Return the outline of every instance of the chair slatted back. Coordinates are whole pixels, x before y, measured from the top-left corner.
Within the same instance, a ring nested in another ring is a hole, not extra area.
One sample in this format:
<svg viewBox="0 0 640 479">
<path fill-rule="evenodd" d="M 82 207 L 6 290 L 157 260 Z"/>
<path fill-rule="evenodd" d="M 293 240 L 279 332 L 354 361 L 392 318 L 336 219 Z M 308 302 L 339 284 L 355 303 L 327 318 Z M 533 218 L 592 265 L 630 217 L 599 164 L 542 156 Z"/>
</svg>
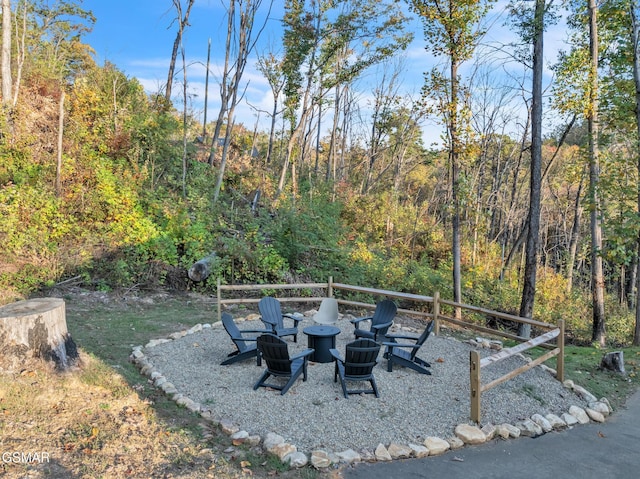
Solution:
<svg viewBox="0 0 640 479">
<path fill-rule="evenodd" d="M 370 376 L 374 367 L 377 363 L 377 359 L 380 349 L 380 345 L 371 339 L 359 339 L 347 344 L 345 351 L 345 359 L 344 363 L 345 371 L 345 376 L 350 377 L 361 377 L 365 378 Z"/>
<path fill-rule="evenodd" d="M 435 321 L 431 320 L 427 325 L 425 329 L 416 342 L 417 347 L 412 349 L 410 356 L 411 360 L 414 359 L 419 349 L 425 342 L 433 330 L 435 325 Z"/>
<path fill-rule="evenodd" d="M 263 321 L 270 324 L 279 329 L 284 327 L 282 312 L 280 302 L 276 298 L 270 297 L 262 297 L 258 303 L 258 308 Z"/>
<path fill-rule="evenodd" d="M 248 346 L 244 340 L 240 339 L 242 337 L 241 333 L 239 329 L 235 323 L 231 315 L 227 313 L 223 313 L 221 319 L 224 327 L 226 331 L 240 352 L 247 350 Z"/>
<path fill-rule="evenodd" d="M 371 325 L 377 325 L 386 323 L 392 320 L 395 316 L 397 312 L 397 305 L 391 300 L 387 299 L 377 303 L 375 311 L 371 321 Z M 389 328 L 383 330 L 381 329 L 378 334 L 384 336 Z"/>
<path fill-rule="evenodd" d="M 283 340 L 274 335 L 268 334 L 263 334 L 257 338 L 257 347 L 267 364 L 267 368 L 270 373 L 275 376 L 290 376 L 292 371 L 291 366 L 292 362 L 289 355 L 287 343 Z"/>
</svg>

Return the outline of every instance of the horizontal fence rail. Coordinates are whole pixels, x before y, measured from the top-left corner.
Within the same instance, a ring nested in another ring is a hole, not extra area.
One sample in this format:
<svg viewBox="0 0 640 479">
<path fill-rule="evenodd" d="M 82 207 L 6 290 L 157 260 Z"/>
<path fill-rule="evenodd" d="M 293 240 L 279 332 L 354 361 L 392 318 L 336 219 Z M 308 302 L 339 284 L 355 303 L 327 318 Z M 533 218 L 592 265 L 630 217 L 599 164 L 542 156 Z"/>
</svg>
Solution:
<svg viewBox="0 0 640 479">
<path fill-rule="evenodd" d="M 398 313 L 425 318 L 430 318 L 435 321 L 434 334 L 439 334 L 441 322 L 445 322 L 468 330 L 472 330 L 517 341 L 522 344 L 501 351 L 481 360 L 478 351 L 470 351 L 470 387 L 471 419 L 476 422 L 480 421 L 481 394 L 486 391 L 552 358 L 557 356 L 557 380 L 564 381 L 564 323 L 561 319 L 556 326 L 551 324 L 471 305 L 440 299 L 439 293 L 429 296 L 336 283 L 331 278 L 325 283 L 226 285 L 221 284 L 219 278 L 217 284 L 217 317 L 220 322 L 223 305 L 234 304 L 257 304 L 261 298 L 223 298 L 223 292 L 257 292 L 269 290 L 318 290 L 319 296 L 277 297 L 278 301 L 293 303 L 320 303 L 324 297 L 335 297 L 335 291 L 353 292 L 399 299 L 429 306 L 430 311 L 424 311 L 408 309 L 398 309 Z M 481 384 L 481 369 L 499 361 L 538 346 L 552 350 L 527 364 L 485 385 Z M 532 340 L 510 332 L 495 329 L 462 319 L 464 314 L 480 315 L 486 318 L 495 318 L 528 325 L 548 331 Z M 336 298 L 338 304 L 374 309 L 375 304 L 345 299 Z M 453 316 L 442 311 L 442 307 L 453 312 Z M 548 344 L 555 339 L 556 345 Z"/>
<path fill-rule="evenodd" d="M 557 366 L 556 377 L 559 381 L 563 381 L 564 375 L 564 322 L 561 318 L 557 328 L 511 348 L 504 349 L 492 355 L 481 359 L 478 351 L 470 351 L 470 380 L 471 420 L 479 424 L 481 416 L 481 397 L 482 393 L 514 377 L 527 371 L 553 357 L 557 357 Z M 554 339 L 557 341 L 557 347 L 522 366 L 486 384 L 481 384 L 481 369 L 535 347 L 543 345 Z"/>
</svg>

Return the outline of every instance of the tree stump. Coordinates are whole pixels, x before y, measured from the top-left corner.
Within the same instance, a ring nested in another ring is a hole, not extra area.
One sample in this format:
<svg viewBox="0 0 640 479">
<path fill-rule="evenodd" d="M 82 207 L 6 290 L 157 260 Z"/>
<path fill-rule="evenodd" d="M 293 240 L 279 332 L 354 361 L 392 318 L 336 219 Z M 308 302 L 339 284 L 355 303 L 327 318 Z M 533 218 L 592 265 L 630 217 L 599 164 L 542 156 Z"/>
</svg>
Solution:
<svg viewBox="0 0 640 479">
<path fill-rule="evenodd" d="M 602 359 L 600 364 L 600 368 L 620 373 L 625 373 L 623 351 L 617 351 L 615 352 L 610 352 L 605 354 Z"/>
<path fill-rule="evenodd" d="M 39 298 L 16 302 L 0 307 L 0 369 L 17 370 L 24 366 L 29 360 L 34 358 L 54 363 L 57 370 L 65 370 L 76 364 L 79 358 L 77 348 L 67 329 L 64 300 L 57 298 Z"/>
</svg>

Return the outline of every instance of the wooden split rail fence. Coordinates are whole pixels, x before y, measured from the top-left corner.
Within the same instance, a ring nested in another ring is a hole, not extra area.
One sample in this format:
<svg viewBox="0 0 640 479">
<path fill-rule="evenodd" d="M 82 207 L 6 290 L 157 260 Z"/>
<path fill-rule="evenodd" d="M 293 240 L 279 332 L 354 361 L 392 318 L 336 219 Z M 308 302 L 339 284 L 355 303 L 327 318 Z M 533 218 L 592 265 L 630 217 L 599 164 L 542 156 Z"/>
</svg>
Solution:
<svg viewBox="0 0 640 479">
<path fill-rule="evenodd" d="M 556 378 L 560 381 L 564 381 L 564 321 L 560 320 L 557 326 L 547 323 L 461 303 L 440 299 L 438 292 L 432 296 L 428 296 L 335 283 L 331 277 L 327 283 L 270 284 L 234 285 L 223 285 L 218 278 L 217 287 L 217 315 L 220 322 L 223 304 L 257 304 L 260 298 L 223 298 L 223 292 L 257 292 L 285 290 L 315 291 L 322 296 L 279 297 L 280 302 L 305 303 L 320 303 L 324 297 L 335 297 L 335 291 L 342 291 L 400 299 L 430 306 L 430 311 L 398 309 L 399 313 L 425 318 L 430 318 L 435 321 L 434 334 L 438 334 L 442 322 L 500 337 L 515 340 L 521 342 L 516 346 L 504 349 L 490 356 L 481 359 L 477 351 L 470 351 L 470 387 L 471 419 L 479 424 L 481 415 L 481 397 L 482 393 L 556 356 Z M 528 350 L 535 347 L 542 347 L 551 350 L 519 368 L 484 385 L 481 382 L 481 370 L 497 362 Z M 531 339 L 523 338 L 515 334 L 467 321 L 462 319 L 463 311 L 469 314 L 527 324 L 533 327 L 549 331 Z M 374 309 L 375 304 L 336 297 L 338 304 Z M 555 347 L 551 344 L 552 340 L 556 343 Z"/>
</svg>

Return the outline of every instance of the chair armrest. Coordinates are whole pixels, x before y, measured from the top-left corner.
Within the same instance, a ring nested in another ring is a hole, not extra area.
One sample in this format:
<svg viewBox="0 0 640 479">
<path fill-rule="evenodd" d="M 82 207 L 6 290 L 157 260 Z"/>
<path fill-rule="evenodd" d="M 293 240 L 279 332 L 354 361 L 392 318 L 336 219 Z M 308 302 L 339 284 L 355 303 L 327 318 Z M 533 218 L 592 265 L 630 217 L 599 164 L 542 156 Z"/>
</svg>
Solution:
<svg viewBox="0 0 640 479">
<path fill-rule="evenodd" d="M 372 325 L 371 328 L 373 330 L 378 330 L 390 327 L 393 323 L 393 319 L 392 321 L 385 323 L 376 325 Z"/>
<path fill-rule="evenodd" d="M 333 349 L 333 348 L 329 350 L 329 352 L 333 358 L 339 361 L 340 362 L 344 362 L 343 358 L 342 358 L 340 353 L 337 349 Z"/>
<path fill-rule="evenodd" d="M 251 341 L 256 341 L 258 336 L 255 335 L 269 334 L 273 334 L 273 330 L 246 330 L 242 329 L 244 330 L 240 330 L 240 336 L 231 336 L 232 340 Z M 254 335 L 246 338 L 245 334 L 252 334 Z"/>
<path fill-rule="evenodd" d="M 232 340 L 237 341 L 257 341 L 257 337 L 245 337 L 241 336 L 239 337 L 231 337 Z"/>
<path fill-rule="evenodd" d="M 268 334 L 272 332 L 272 330 L 270 329 L 256 330 L 240 329 L 241 336 L 242 335 L 246 333 L 257 334 Z"/>
<path fill-rule="evenodd" d="M 291 319 L 294 323 L 294 327 L 297 327 L 298 323 L 302 321 L 305 318 L 296 316 L 289 314 L 283 314 L 282 317 L 285 318 Z"/>
<path fill-rule="evenodd" d="M 349 321 L 357 327 L 360 322 L 373 319 L 372 315 L 368 317 L 357 318 Z"/>
<path fill-rule="evenodd" d="M 388 334 L 385 336 L 389 339 L 401 339 L 417 341 L 419 338 L 419 336 L 409 335 L 400 335 Z"/>
<path fill-rule="evenodd" d="M 388 349 L 391 350 L 394 348 L 404 348 L 417 349 L 421 346 L 419 346 L 415 344 L 406 344 L 394 342 L 383 342 L 382 345 L 387 346 Z"/>
<path fill-rule="evenodd" d="M 315 352 L 315 350 L 311 348 L 302 351 L 290 357 L 292 361 L 296 359 L 305 358 Z"/>
</svg>

